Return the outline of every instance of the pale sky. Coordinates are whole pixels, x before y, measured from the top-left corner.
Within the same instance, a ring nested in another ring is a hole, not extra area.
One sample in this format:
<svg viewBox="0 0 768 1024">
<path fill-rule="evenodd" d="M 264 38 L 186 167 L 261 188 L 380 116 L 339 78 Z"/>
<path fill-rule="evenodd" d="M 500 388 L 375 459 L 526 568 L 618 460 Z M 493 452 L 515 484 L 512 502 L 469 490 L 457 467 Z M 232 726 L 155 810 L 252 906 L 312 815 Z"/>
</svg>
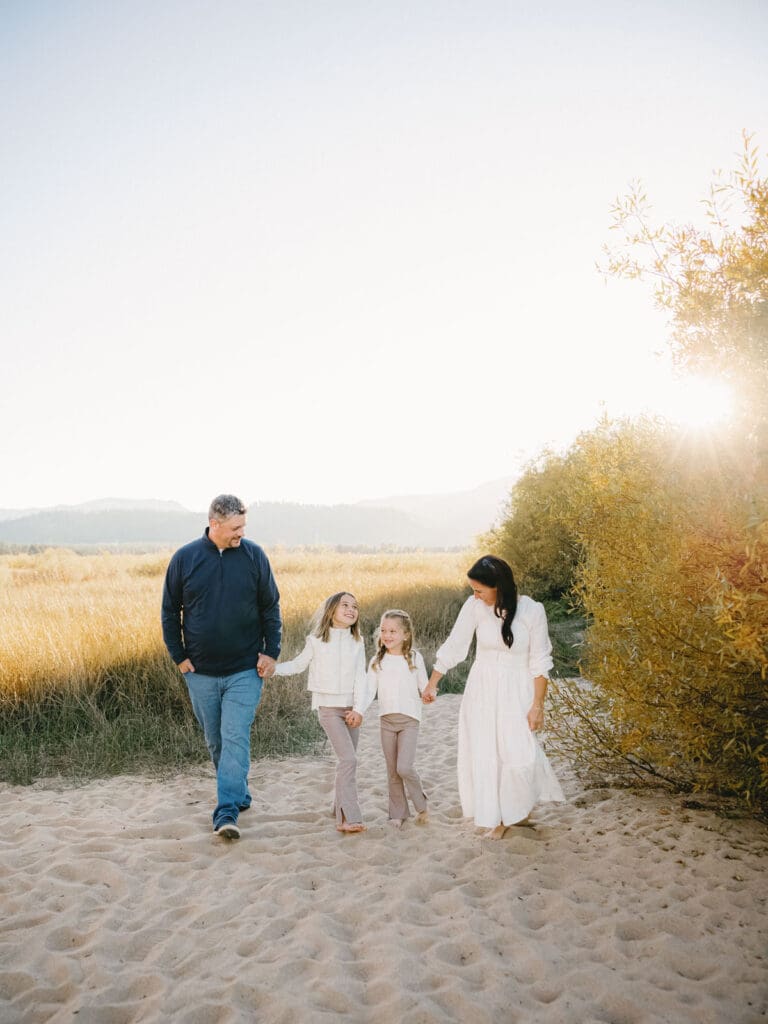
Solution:
<svg viewBox="0 0 768 1024">
<path fill-rule="evenodd" d="M 743 128 L 755 133 L 762 152 L 768 150 L 768 4 L 763 0 L 461 1 L 132 0 L 128 2 L 0 0 L 0 509 L 72 503 L 108 496 L 175 499 L 198 511 L 217 493 L 230 490 L 245 499 L 336 503 L 393 494 L 459 491 L 509 474 L 546 444 L 564 446 L 602 414 L 629 414 L 670 400 L 669 368 L 653 354 L 665 346 L 666 326 L 644 285 L 605 280 L 594 270 L 608 232 L 612 200 L 640 177 L 661 220 L 697 220 L 714 169 L 735 167 Z"/>
</svg>

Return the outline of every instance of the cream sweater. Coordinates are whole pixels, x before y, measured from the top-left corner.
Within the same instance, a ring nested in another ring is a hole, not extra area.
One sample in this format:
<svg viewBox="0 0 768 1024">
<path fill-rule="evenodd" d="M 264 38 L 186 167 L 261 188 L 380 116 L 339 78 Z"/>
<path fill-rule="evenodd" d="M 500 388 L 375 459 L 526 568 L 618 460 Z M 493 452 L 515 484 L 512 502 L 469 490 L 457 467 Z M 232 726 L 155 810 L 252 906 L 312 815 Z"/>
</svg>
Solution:
<svg viewBox="0 0 768 1024">
<path fill-rule="evenodd" d="M 427 675 L 424 661 L 420 652 L 413 650 L 413 657 L 415 668 L 410 670 L 404 656 L 385 654 L 377 670 L 369 667 L 365 683 L 365 688 L 360 700 L 356 700 L 353 709 L 363 715 L 378 694 L 379 716 L 395 713 L 405 714 L 420 722 L 422 714 L 421 692 L 427 684 Z"/>
</svg>

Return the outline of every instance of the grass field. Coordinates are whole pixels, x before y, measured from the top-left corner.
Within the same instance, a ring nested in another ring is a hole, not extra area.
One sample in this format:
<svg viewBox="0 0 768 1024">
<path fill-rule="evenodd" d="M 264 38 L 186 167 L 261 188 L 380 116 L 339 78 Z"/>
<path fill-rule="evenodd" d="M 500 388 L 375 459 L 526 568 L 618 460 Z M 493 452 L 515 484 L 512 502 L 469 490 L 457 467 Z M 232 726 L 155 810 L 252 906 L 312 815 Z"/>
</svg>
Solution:
<svg viewBox="0 0 768 1024">
<path fill-rule="evenodd" d="M 162 645 L 159 616 L 162 581 L 170 553 L 82 555 L 54 548 L 38 555 L 0 555 L 0 778 L 21 784 L 54 774 L 83 778 L 135 770 L 169 769 L 208 759 L 200 732 L 191 713 L 185 685 Z M 348 554 L 278 550 L 269 553 L 281 592 L 284 621 L 284 657 L 290 657 L 301 648 L 311 616 L 327 595 L 338 589 L 350 589 L 361 601 L 361 622 L 369 650 L 374 627 L 386 606 L 406 607 L 413 615 L 420 645 L 427 660 L 448 631 L 461 601 L 467 557 L 459 554 Z M 325 739 L 310 711 L 304 678 L 269 681 L 253 729 L 253 756 L 286 756 L 322 748 Z"/>
<path fill-rule="evenodd" d="M 147 554 L 82 554 L 54 548 L 40 554 L 0 555 L 0 778 L 17 784 L 56 774 L 75 779 L 139 770 L 167 770 L 207 759 L 200 731 L 192 716 L 184 682 L 162 645 L 159 616 L 162 583 L 170 552 Z M 464 574 L 473 559 L 472 553 L 422 552 L 401 554 L 274 550 L 269 553 L 280 590 L 284 622 L 283 658 L 291 657 L 301 649 L 313 613 L 330 593 L 346 588 L 358 597 L 367 651 L 372 652 L 372 633 L 386 607 L 403 607 L 412 614 L 419 648 L 430 666 L 434 652 L 447 634 L 468 591 Z M 253 756 L 286 756 L 321 749 L 326 741 L 309 709 L 304 677 L 270 681 L 266 686 L 253 731 Z M 444 689 L 462 690 L 468 667 L 468 662 L 448 675 Z M 562 655 L 567 648 L 557 642 L 558 616 L 554 608 L 553 634 Z"/>
</svg>

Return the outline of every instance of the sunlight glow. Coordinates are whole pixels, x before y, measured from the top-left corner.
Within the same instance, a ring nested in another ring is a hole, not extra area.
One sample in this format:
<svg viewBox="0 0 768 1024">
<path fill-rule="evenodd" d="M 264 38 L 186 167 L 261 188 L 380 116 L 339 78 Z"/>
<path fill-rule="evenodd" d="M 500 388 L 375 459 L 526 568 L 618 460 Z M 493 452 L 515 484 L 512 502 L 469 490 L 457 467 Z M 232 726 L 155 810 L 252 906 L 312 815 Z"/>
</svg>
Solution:
<svg viewBox="0 0 768 1024">
<path fill-rule="evenodd" d="M 727 383 L 712 378 L 688 377 L 675 382 L 659 405 L 659 412 L 667 419 L 691 430 L 710 430 L 730 417 L 734 410 L 734 396 L 731 388 Z"/>
</svg>

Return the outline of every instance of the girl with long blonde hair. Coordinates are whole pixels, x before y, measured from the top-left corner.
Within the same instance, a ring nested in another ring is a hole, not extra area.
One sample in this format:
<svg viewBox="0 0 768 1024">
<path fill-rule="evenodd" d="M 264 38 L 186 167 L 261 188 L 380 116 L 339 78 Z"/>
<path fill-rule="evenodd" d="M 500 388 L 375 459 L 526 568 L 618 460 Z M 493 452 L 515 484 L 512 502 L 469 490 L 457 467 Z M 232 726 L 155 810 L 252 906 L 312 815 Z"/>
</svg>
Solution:
<svg viewBox="0 0 768 1024">
<path fill-rule="evenodd" d="M 357 794 L 356 777 L 359 726 L 350 726 L 345 719 L 365 689 L 365 650 L 359 627 L 359 610 L 356 598 L 350 592 L 340 591 L 327 598 L 317 616 L 313 631 L 307 636 L 304 650 L 293 660 L 276 664 L 275 675 L 282 676 L 297 674 L 309 668 L 307 687 L 312 695 L 312 708 L 317 710 L 319 723 L 325 732 L 338 759 L 334 787 L 334 810 L 337 830 L 344 833 L 357 833 L 365 830 Z"/>
</svg>

